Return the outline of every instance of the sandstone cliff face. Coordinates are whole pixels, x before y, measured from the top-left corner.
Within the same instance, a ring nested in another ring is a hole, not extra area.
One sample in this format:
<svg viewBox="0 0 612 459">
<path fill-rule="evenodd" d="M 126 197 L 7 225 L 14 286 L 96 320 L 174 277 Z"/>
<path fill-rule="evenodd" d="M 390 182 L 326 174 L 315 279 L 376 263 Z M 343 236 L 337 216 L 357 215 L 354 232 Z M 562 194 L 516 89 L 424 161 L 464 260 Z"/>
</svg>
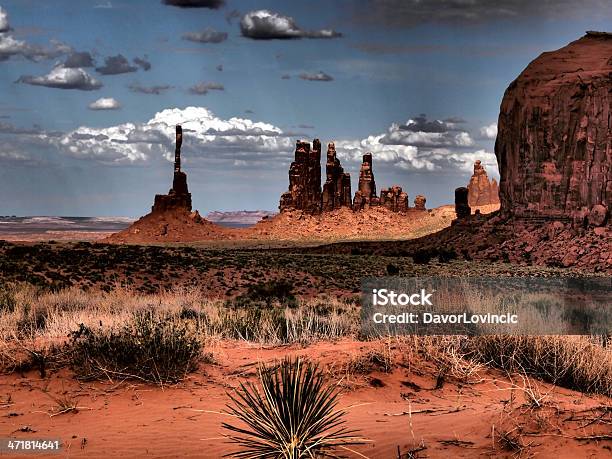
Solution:
<svg viewBox="0 0 612 459">
<path fill-rule="evenodd" d="M 502 215 L 543 217 L 588 222 L 588 214 L 592 211 L 599 215 L 592 220 L 602 222 L 601 213 L 606 212 L 603 221 L 608 221 L 612 200 L 612 34 L 588 33 L 584 37 L 556 51 L 544 53 L 532 62 L 506 90 L 501 106 L 495 150 L 500 170 L 500 194 Z"/>
<path fill-rule="evenodd" d="M 495 204 L 499 204 L 499 189 L 496 179 L 489 180 L 486 171 L 482 165 L 480 160 L 477 160 L 474 165 L 474 171 L 467 188 L 468 188 L 468 204 L 472 207 L 482 206 Z"/>
</svg>

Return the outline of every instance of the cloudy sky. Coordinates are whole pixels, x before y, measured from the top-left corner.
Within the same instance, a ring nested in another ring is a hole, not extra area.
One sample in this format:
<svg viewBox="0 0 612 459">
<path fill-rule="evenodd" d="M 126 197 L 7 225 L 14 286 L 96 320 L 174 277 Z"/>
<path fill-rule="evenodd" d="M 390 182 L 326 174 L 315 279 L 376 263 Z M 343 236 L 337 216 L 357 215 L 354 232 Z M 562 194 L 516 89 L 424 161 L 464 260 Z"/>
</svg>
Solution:
<svg viewBox="0 0 612 459">
<path fill-rule="evenodd" d="M 171 183 L 174 124 L 182 123 L 185 131 L 184 162 L 195 207 L 204 213 L 212 210 L 277 209 L 279 195 L 288 187 L 287 173 L 296 139 L 335 141 L 344 168 L 351 172 L 355 190 L 361 154 L 372 151 L 378 188 L 399 183 L 413 199 L 416 194 L 426 194 L 429 207 L 451 202 L 454 188 L 467 182 L 474 159 L 481 159 L 492 176 L 498 175 L 493 150 L 499 104 L 505 88 L 531 60 L 544 51 L 556 49 L 583 35 L 585 30 L 609 30 L 612 11 L 607 0 L 539 0 L 418 0 L 319 0 L 289 1 L 185 0 L 0 0 L 0 215 L 143 215 L 152 204 L 154 193 L 166 193 Z"/>
</svg>

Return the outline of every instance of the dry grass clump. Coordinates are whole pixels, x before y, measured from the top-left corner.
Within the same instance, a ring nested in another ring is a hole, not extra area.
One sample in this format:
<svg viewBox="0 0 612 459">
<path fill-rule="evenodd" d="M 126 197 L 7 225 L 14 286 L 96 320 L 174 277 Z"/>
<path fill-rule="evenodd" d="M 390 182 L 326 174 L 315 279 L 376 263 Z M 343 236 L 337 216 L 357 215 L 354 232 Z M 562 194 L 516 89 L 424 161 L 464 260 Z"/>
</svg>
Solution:
<svg viewBox="0 0 612 459">
<path fill-rule="evenodd" d="M 512 372 L 530 375 L 559 386 L 565 387 L 587 393 L 597 393 L 612 397 L 612 349 L 603 346 L 599 338 L 576 336 L 526 336 L 488 335 L 463 340 L 461 346 L 463 350 L 469 358 Z"/>
<path fill-rule="evenodd" d="M 160 383 L 175 382 L 194 369 L 202 355 L 203 343 L 210 339 L 238 339 L 267 344 L 298 343 L 306 344 L 318 340 L 339 338 L 357 333 L 357 307 L 334 300 L 292 300 L 290 306 L 277 301 L 264 308 L 243 301 L 239 304 L 206 298 L 197 290 L 179 290 L 149 295 L 119 288 L 110 292 L 93 291 L 87 292 L 74 288 L 56 292 L 44 292 L 31 287 L 0 290 L 0 371 L 21 371 L 38 370 L 43 378 L 50 371 L 70 365 L 81 378 L 133 378 Z"/>
<path fill-rule="evenodd" d="M 345 428 L 344 411 L 337 409 L 339 394 L 335 387 L 325 384 L 323 374 L 315 364 L 298 359 L 294 360 L 286 359 L 276 366 L 258 368 L 259 387 L 252 383 L 241 383 L 235 394 L 228 394 L 232 402 L 228 407 L 229 413 L 242 422 L 238 425 L 224 423 L 223 427 L 230 431 L 229 440 L 241 449 L 232 456 L 242 458 L 279 458 L 292 459 L 322 457 L 338 457 L 334 451 L 340 448 L 349 451 L 348 446 L 363 443 L 361 439 L 355 436 L 355 431 Z"/>
<path fill-rule="evenodd" d="M 418 354 L 435 363 L 441 378 L 452 378 L 463 383 L 475 383 L 481 380 L 481 374 L 485 366 L 502 369 L 510 375 L 516 374 L 520 377 L 534 377 L 559 386 L 583 392 L 612 396 L 612 347 L 606 346 L 602 337 L 578 336 L 524 336 L 501 335 L 468 336 L 419 336 L 405 337 L 403 342 L 412 348 L 412 352 Z"/>
<path fill-rule="evenodd" d="M 235 339 L 270 344 L 299 343 L 306 344 L 321 340 L 332 340 L 356 334 L 357 328 L 356 319 L 357 315 L 355 307 L 350 312 L 336 301 L 331 302 L 329 312 L 321 314 L 318 308 L 319 300 L 298 300 L 296 307 L 288 307 L 278 304 L 269 308 L 247 307 L 229 307 L 222 303 L 207 306 L 200 311 L 196 319 L 203 331 L 208 335 L 224 339 Z"/>
</svg>

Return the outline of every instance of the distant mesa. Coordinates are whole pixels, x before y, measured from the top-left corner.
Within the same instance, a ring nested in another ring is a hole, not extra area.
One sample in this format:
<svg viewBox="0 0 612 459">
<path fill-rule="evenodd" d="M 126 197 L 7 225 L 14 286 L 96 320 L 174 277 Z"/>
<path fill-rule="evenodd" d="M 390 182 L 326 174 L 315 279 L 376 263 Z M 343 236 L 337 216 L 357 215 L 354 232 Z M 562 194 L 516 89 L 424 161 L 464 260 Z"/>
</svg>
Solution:
<svg viewBox="0 0 612 459">
<path fill-rule="evenodd" d="M 383 207 L 394 212 L 406 212 L 410 210 L 425 211 L 426 198 L 422 195 L 418 195 L 415 199 L 413 209 L 409 205 L 408 196 L 399 185 L 395 185 L 390 188 L 382 188 L 380 198 L 377 194 L 374 176 L 372 154 L 368 153 L 364 154 L 359 176 L 358 188 L 353 198 L 351 198 L 351 178 L 349 173 L 345 173 L 336 154 L 334 142 L 327 144 L 326 181 L 321 191 L 321 144 L 319 139 L 314 139 L 311 147 L 309 142 L 297 141 L 294 160 L 291 164 L 289 171 L 289 189 L 281 195 L 279 206 L 280 211 L 298 210 L 314 215 L 343 208 L 351 209 L 356 212 L 374 207 Z"/>
<path fill-rule="evenodd" d="M 242 210 L 240 211 L 212 211 L 206 214 L 206 219 L 212 222 L 234 227 L 254 225 L 260 221 L 274 217 L 278 213 L 264 210 Z"/>
<path fill-rule="evenodd" d="M 498 204 L 500 203 L 499 196 L 499 187 L 495 178 L 489 180 L 486 171 L 482 165 L 480 160 L 476 160 L 474 164 L 473 174 L 467 187 L 468 189 L 468 202 L 469 206 L 474 207 Z"/>
</svg>

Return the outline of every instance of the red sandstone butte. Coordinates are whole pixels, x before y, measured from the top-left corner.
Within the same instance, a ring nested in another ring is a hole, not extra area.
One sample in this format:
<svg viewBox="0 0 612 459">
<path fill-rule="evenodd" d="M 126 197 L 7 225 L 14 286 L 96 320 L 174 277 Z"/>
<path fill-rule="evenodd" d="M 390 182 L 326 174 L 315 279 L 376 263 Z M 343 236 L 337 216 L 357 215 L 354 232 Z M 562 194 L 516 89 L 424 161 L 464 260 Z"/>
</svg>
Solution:
<svg viewBox="0 0 612 459">
<path fill-rule="evenodd" d="M 587 222 L 589 212 L 601 213 L 605 209 L 605 221 L 609 216 L 612 199 L 612 33 L 588 32 L 585 36 L 556 51 L 543 53 L 531 63 L 506 90 L 501 105 L 495 149 L 501 177 L 500 183 L 501 215 L 544 217 Z M 597 217 L 594 221 L 601 222 L 603 218 Z"/>
<path fill-rule="evenodd" d="M 497 181 L 495 179 L 489 180 L 486 171 L 482 165 L 480 160 L 476 160 L 474 164 L 473 174 L 467 187 L 468 189 L 468 203 L 470 207 L 475 207 L 488 205 L 499 204 L 499 189 Z"/>
</svg>

